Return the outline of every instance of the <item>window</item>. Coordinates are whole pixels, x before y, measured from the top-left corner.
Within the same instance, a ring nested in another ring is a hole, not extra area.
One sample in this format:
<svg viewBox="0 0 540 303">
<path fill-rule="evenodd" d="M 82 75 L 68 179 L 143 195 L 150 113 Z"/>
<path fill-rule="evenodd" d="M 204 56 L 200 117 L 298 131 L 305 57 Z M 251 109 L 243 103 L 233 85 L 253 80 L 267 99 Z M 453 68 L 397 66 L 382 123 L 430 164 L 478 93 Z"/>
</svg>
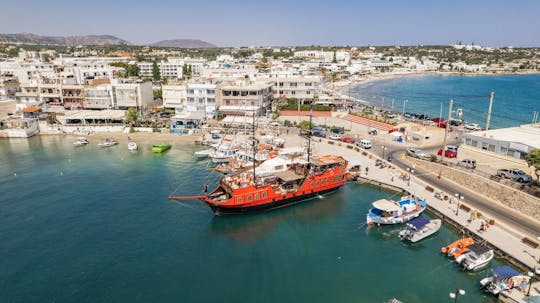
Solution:
<svg viewBox="0 0 540 303">
<path fill-rule="evenodd" d="M 255 195 L 255 200 L 259 200 L 260 199 L 260 195 L 261 194 L 257 193 Z"/>
<path fill-rule="evenodd" d="M 257 92 L 255 91 L 251 91 L 250 90 L 249 95 L 253 96 L 257 95 Z"/>
<path fill-rule="evenodd" d="M 320 182 L 318 179 L 316 182 L 316 186 L 320 186 Z"/>
<path fill-rule="evenodd" d="M 262 198 L 266 198 L 266 191 L 265 191 L 261 193 L 262 197 Z"/>
<path fill-rule="evenodd" d="M 247 201 L 249 202 L 252 201 L 252 195 L 248 195 L 247 197 Z"/>
<path fill-rule="evenodd" d="M 242 197 L 238 197 L 237 200 L 238 203 L 242 203 L 243 201 Z"/>
<path fill-rule="evenodd" d="M 476 147 L 478 147 L 478 141 L 474 140 L 471 141 L 471 146 Z"/>
<path fill-rule="evenodd" d="M 491 144 L 489 144 L 488 147 L 488 151 L 495 152 L 495 145 Z"/>
<path fill-rule="evenodd" d="M 508 148 L 504 147 L 500 147 L 500 154 L 505 155 L 507 155 L 508 151 Z"/>
<path fill-rule="evenodd" d="M 284 83 L 283 82 L 279 82 L 279 87 L 283 87 L 284 85 Z"/>
<path fill-rule="evenodd" d="M 488 148 L 488 143 L 484 142 L 482 142 L 481 145 L 481 147 L 483 150 L 487 150 Z"/>
</svg>

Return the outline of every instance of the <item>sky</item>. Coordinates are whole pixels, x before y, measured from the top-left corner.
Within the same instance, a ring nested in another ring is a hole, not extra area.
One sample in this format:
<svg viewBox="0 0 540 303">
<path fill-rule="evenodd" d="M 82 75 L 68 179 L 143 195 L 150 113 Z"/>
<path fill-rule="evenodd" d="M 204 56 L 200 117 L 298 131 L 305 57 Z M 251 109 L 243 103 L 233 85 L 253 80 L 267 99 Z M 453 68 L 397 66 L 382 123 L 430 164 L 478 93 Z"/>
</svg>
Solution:
<svg viewBox="0 0 540 303">
<path fill-rule="evenodd" d="M 184 1 L 180 0 L 69 0 L 0 0 L 0 33 L 17 33 L 26 32 L 44 35 L 70 35 L 111 34 L 135 44 L 147 44 L 161 40 L 186 38 L 199 39 L 221 46 L 277 46 L 300 45 L 418 45 L 451 44 L 460 41 L 467 44 L 473 43 L 488 46 L 540 46 L 540 0 L 373 0 L 369 1 L 361 0 L 269 0 L 265 1 L 207 0 Z"/>
</svg>

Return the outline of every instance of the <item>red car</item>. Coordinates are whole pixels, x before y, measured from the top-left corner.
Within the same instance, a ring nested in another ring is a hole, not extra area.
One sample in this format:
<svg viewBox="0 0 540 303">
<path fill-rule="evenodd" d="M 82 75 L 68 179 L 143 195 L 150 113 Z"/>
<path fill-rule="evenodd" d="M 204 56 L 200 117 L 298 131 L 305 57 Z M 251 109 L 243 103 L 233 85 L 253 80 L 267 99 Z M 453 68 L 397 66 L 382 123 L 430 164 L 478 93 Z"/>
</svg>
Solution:
<svg viewBox="0 0 540 303">
<path fill-rule="evenodd" d="M 447 148 L 445 152 L 445 157 L 449 158 L 453 158 L 457 157 L 457 147 L 455 146 L 447 146 Z M 440 155 L 442 155 L 442 149 L 443 148 L 439 149 L 437 154 Z"/>
<path fill-rule="evenodd" d="M 444 119 L 436 118 L 432 118 L 431 121 L 432 121 L 438 124 L 436 125 L 441 128 L 445 128 L 447 127 L 447 123 Z M 451 131 L 453 130 L 451 126 L 450 126 L 448 130 Z"/>
<path fill-rule="evenodd" d="M 351 144 L 356 142 L 356 141 L 353 137 L 349 136 L 344 136 L 346 137 L 342 137 L 341 140 L 341 141 L 347 143 L 351 143 Z"/>
</svg>

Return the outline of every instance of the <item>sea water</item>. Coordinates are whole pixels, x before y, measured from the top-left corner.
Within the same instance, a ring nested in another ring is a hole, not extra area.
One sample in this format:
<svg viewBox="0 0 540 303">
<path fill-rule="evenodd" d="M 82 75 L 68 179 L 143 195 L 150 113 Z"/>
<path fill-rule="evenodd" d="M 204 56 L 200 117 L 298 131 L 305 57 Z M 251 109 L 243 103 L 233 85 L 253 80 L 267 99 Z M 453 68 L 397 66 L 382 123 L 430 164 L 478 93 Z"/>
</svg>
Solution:
<svg viewBox="0 0 540 303">
<path fill-rule="evenodd" d="M 498 128 L 516 126 L 523 124 L 532 123 L 533 111 L 540 111 L 540 73 L 530 75 L 440 75 L 408 76 L 365 83 L 354 86 L 344 92 L 377 106 L 400 112 L 404 110 L 408 112 L 425 113 L 432 117 L 437 117 L 441 116 L 446 120 L 448 116 L 448 108 L 450 99 L 454 100 L 453 109 L 453 118 L 457 114 L 456 110 L 460 108 L 463 114 L 462 118 L 471 123 L 477 123 L 485 127 L 489 105 L 490 92 L 494 92 L 491 121 L 491 128 Z"/>
<path fill-rule="evenodd" d="M 492 298 L 480 292 L 478 283 L 488 271 L 464 272 L 440 253 L 441 246 L 458 239 L 457 233 L 445 225 L 436 235 L 412 245 L 401 243 L 398 238 L 399 227 L 367 228 L 364 223 L 371 202 L 381 198 L 399 199 L 394 193 L 362 185 L 348 184 L 335 193 L 294 206 L 259 214 L 216 218 L 206 206 L 197 201 L 171 201 L 166 198 L 171 194 L 201 194 L 204 184 L 215 184 L 219 175 L 208 170 L 208 162 L 195 162 L 192 157 L 195 146 L 175 146 L 165 154 L 152 154 L 149 146 L 139 143 L 140 152 L 130 153 L 123 144 L 107 149 L 96 148 L 96 141 L 82 147 L 73 147 L 71 138 L 38 136 L 30 139 L 0 140 L 0 302 L 295 302 L 384 302 L 394 296 L 405 302 L 450 302 L 449 292 L 461 287 L 467 292 L 458 302 L 494 302 Z M 496 259 L 491 265 L 502 264 Z"/>
</svg>

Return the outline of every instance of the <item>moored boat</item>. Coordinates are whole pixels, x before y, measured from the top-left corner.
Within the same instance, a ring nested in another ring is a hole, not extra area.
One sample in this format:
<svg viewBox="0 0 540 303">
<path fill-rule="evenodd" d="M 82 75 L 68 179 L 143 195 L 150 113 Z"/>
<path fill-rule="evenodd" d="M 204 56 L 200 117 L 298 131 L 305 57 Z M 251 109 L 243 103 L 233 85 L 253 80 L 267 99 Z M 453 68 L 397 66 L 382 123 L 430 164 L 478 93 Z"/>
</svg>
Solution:
<svg viewBox="0 0 540 303">
<path fill-rule="evenodd" d="M 138 146 L 137 143 L 132 141 L 133 142 L 129 142 L 127 146 L 129 151 L 136 151 L 138 150 Z"/>
<path fill-rule="evenodd" d="M 494 258 L 494 251 L 482 245 L 475 243 L 467 247 L 469 251 L 463 254 L 456 259 L 456 261 L 463 269 L 472 271 L 480 269 L 488 265 L 490 261 Z"/>
<path fill-rule="evenodd" d="M 79 138 L 74 142 L 73 143 L 74 146 L 83 146 L 89 144 L 89 142 L 86 138 L 82 137 L 80 138 Z"/>
<path fill-rule="evenodd" d="M 407 223 L 407 227 L 399 232 L 399 238 L 403 241 L 408 241 L 414 243 L 419 241 L 432 235 L 438 231 L 442 225 L 442 221 L 439 219 L 429 220 L 423 217 L 419 217 Z"/>
<path fill-rule="evenodd" d="M 405 223 L 419 216 L 426 208 L 426 199 L 421 200 L 417 197 L 404 197 L 399 201 L 395 201 L 384 199 L 378 200 L 372 203 L 373 207 L 369 211 L 367 215 L 367 225 L 379 224 L 388 225 Z"/>
<path fill-rule="evenodd" d="M 488 292 L 492 293 L 494 295 L 498 295 L 502 291 L 511 289 L 518 286 L 522 283 L 524 279 L 528 282 L 531 278 L 527 275 L 520 275 L 519 272 L 508 266 L 507 265 L 495 267 L 490 270 L 491 276 L 484 278 L 480 281 L 481 288 Z"/>
<path fill-rule="evenodd" d="M 207 150 L 203 150 L 195 152 L 194 151 L 194 155 L 197 160 L 208 158 L 214 151 L 214 149 L 205 149 Z"/>
<path fill-rule="evenodd" d="M 454 257 L 454 259 L 458 257 L 457 256 L 461 255 L 464 251 L 469 245 L 474 244 L 474 239 L 469 237 L 470 238 L 465 238 L 459 239 L 451 243 L 446 246 L 441 248 L 441 253 L 442 253 L 450 257 Z"/>
<path fill-rule="evenodd" d="M 115 140 L 110 138 L 105 139 L 105 140 L 98 144 L 98 147 L 102 148 L 111 147 L 118 144 L 119 143 Z"/>
<path fill-rule="evenodd" d="M 346 183 L 348 176 L 347 167 L 348 163 L 343 157 L 329 155 L 318 157 L 306 163 L 291 163 L 285 171 L 274 172 L 264 176 L 250 171 L 246 171 L 235 175 L 222 177 L 217 188 L 207 195 L 195 196 L 172 196 L 168 198 L 177 200 L 186 199 L 200 199 L 213 210 L 216 215 L 237 214 L 243 214 L 270 210 L 301 202 L 311 198 L 337 190 Z"/>
<path fill-rule="evenodd" d="M 154 145 L 152 147 L 152 152 L 155 153 L 161 153 L 166 151 L 170 149 L 173 146 L 170 143 L 166 142 L 166 143 Z"/>
</svg>

